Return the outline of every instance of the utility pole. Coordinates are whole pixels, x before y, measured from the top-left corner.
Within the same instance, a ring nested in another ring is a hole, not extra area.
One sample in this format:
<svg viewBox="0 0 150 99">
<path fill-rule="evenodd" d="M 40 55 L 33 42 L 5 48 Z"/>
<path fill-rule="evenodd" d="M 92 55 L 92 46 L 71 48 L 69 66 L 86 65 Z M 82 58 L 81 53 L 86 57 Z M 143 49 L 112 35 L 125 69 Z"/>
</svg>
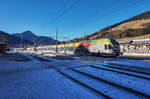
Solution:
<svg viewBox="0 0 150 99">
<path fill-rule="evenodd" d="M 23 41 L 23 36 L 21 32 L 21 47 L 23 47 L 23 46 L 22 42 L 23 43 L 22 39 Z"/>
<path fill-rule="evenodd" d="M 56 55 L 58 52 L 58 29 L 56 27 Z"/>
<path fill-rule="evenodd" d="M 84 32 L 84 36 L 86 36 L 86 32 Z"/>
</svg>

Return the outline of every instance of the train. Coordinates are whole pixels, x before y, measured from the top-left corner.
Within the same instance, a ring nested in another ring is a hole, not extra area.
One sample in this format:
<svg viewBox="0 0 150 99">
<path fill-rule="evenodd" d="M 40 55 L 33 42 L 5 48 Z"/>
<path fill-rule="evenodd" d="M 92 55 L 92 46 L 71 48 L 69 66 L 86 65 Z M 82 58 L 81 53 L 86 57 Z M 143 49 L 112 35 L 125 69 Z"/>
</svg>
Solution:
<svg viewBox="0 0 150 99">
<path fill-rule="evenodd" d="M 71 42 L 63 44 L 51 45 L 44 46 L 32 47 L 26 49 L 29 51 L 34 50 L 34 51 L 42 53 L 54 53 L 58 52 L 56 53 L 69 54 L 88 54 L 93 55 L 97 54 L 95 55 L 106 56 L 118 56 L 121 54 L 120 50 L 120 46 L 118 42 L 115 39 L 111 38 L 105 38 L 101 39 L 93 40 L 89 40 L 78 42 Z"/>
</svg>

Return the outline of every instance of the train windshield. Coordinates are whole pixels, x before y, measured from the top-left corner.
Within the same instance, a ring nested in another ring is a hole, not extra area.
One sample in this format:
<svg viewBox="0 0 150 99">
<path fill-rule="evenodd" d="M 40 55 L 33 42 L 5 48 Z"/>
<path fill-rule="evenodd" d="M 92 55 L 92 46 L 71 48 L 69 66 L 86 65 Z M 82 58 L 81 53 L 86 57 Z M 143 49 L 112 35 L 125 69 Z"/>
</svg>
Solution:
<svg viewBox="0 0 150 99">
<path fill-rule="evenodd" d="M 110 39 L 110 40 L 116 48 L 119 48 L 119 43 L 114 39 Z"/>
</svg>

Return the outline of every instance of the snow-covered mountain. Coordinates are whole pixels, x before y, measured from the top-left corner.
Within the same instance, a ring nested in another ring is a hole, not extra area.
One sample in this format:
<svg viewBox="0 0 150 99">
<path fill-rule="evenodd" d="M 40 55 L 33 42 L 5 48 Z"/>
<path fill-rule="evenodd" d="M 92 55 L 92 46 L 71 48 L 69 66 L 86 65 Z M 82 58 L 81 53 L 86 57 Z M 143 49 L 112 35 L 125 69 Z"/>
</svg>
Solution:
<svg viewBox="0 0 150 99">
<path fill-rule="evenodd" d="M 19 47 L 21 44 L 22 41 L 23 45 L 28 45 L 26 44 L 30 45 L 33 45 L 33 42 L 23 39 L 21 41 L 21 38 L 19 37 L 14 36 L 8 33 L 1 31 L 0 32 L 0 37 L 4 37 L 8 42 L 8 45 L 11 47 Z"/>
<path fill-rule="evenodd" d="M 26 32 L 22 32 L 21 34 L 19 33 L 15 33 L 11 35 L 21 38 L 21 35 L 23 39 L 33 42 L 37 45 L 42 45 L 55 44 L 56 40 L 53 39 L 53 38 L 45 36 L 38 36 L 33 33 L 34 32 L 28 31 L 24 31 Z"/>
</svg>

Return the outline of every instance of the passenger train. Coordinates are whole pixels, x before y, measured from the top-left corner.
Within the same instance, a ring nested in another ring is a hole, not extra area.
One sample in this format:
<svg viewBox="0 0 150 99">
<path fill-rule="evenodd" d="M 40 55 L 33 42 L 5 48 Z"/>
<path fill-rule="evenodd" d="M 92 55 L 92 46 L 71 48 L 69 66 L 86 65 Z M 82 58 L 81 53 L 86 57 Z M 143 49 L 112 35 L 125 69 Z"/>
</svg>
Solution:
<svg viewBox="0 0 150 99">
<path fill-rule="evenodd" d="M 40 46 L 39 46 L 35 48 L 36 47 L 27 48 L 28 51 L 35 50 L 33 51 L 44 53 L 53 53 L 51 52 L 55 53 L 57 51 L 58 53 L 71 54 L 82 54 L 80 53 L 84 54 L 88 53 L 89 54 L 95 54 L 103 56 L 116 56 L 120 55 L 120 48 L 119 44 L 116 40 L 111 38 L 112 39 L 107 38 L 105 39 L 90 40 L 78 42 L 72 43 L 60 44 L 56 45 Z"/>
</svg>

